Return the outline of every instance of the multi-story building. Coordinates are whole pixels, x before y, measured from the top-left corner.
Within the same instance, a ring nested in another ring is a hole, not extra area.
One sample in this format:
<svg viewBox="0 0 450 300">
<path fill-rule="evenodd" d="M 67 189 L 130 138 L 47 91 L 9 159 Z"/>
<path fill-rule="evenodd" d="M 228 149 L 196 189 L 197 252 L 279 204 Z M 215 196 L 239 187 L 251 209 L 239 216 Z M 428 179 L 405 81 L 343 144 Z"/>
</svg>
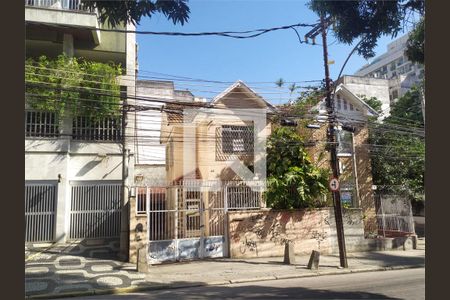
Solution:
<svg viewBox="0 0 450 300">
<path fill-rule="evenodd" d="M 137 118 L 141 128 L 158 123 L 153 132 L 146 127 L 147 137 L 139 135 L 138 139 L 149 141 L 159 133 L 161 145 L 160 153 L 165 153 L 165 183 L 160 184 L 152 176 L 158 168 L 149 164 L 136 165 L 137 188 L 135 201 L 131 200 L 130 230 L 130 261 L 136 261 L 138 248 L 148 240 L 148 252 L 151 263 L 208 257 L 220 257 L 227 256 L 226 215 L 227 210 L 246 209 L 257 209 L 264 205 L 260 188 L 265 179 L 265 139 L 270 134 L 272 125 L 268 116 L 275 111 L 274 107 L 251 89 L 243 81 L 238 81 L 217 96 L 210 102 L 206 102 L 185 91 L 173 90 L 173 82 L 138 82 L 138 86 L 146 86 L 145 95 L 152 95 L 152 99 L 167 97 L 174 100 L 166 106 L 161 116 L 153 112 L 153 120 L 148 117 L 141 119 Z M 155 159 L 158 147 L 153 142 L 143 143 L 147 149 L 142 148 L 142 159 Z M 162 163 L 162 155 L 158 154 L 159 163 Z M 158 166 L 160 174 L 164 172 Z M 140 164 L 145 160 L 139 160 Z"/>
<path fill-rule="evenodd" d="M 123 133 L 122 120 L 104 118 L 100 120 L 92 120 L 87 117 L 72 115 L 69 111 L 62 116 L 50 111 L 37 111 L 26 104 L 25 119 L 25 189 L 26 243 L 81 241 L 94 238 L 103 239 L 112 237 L 111 247 L 117 246 L 124 215 L 122 211 L 126 207 L 123 187 L 128 185 L 128 178 L 133 178 L 133 149 L 131 145 L 128 152 L 123 146 L 132 144 L 128 137 L 133 135 L 133 115 L 129 114 L 126 126 L 127 137 Z M 35 58 L 44 55 L 51 59 L 63 53 L 70 57 L 74 57 L 102 63 L 113 62 L 122 66 L 123 71 L 118 80 L 123 92 L 124 98 L 132 105 L 135 91 L 136 57 L 136 47 L 135 34 L 131 33 L 99 31 L 103 28 L 110 28 L 105 24 L 100 24 L 96 12 L 85 9 L 79 0 L 25 0 L 26 42 L 26 58 Z M 123 235 L 125 226 L 122 224 L 121 246 L 126 247 L 128 237 Z M 135 26 L 127 24 L 116 28 L 134 30 Z"/>
<path fill-rule="evenodd" d="M 373 59 L 373 61 L 359 69 L 355 74 L 357 76 L 387 79 L 389 87 L 389 93 L 391 102 L 402 96 L 414 85 L 420 82 L 424 77 L 424 69 L 423 65 L 409 61 L 405 53 L 407 46 L 408 35 L 405 35 L 397 39 L 387 45 L 387 52 Z"/>
</svg>

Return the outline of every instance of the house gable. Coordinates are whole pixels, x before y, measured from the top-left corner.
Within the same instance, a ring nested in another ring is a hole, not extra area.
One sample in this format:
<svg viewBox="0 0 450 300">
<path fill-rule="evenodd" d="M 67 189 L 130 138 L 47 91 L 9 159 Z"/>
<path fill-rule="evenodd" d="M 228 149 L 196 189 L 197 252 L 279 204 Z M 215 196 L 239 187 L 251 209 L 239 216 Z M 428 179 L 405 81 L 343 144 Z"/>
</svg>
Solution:
<svg viewBox="0 0 450 300">
<path fill-rule="evenodd" d="M 272 112 L 275 109 L 272 105 L 250 88 L 242 81 L 239 80 L 225 90 L 213 99 L 211 103 L 212 106 L 218 108 L 243 109 L 253 109 L 257 108 L 262 109 L 267 109 Z"/>
</svg>

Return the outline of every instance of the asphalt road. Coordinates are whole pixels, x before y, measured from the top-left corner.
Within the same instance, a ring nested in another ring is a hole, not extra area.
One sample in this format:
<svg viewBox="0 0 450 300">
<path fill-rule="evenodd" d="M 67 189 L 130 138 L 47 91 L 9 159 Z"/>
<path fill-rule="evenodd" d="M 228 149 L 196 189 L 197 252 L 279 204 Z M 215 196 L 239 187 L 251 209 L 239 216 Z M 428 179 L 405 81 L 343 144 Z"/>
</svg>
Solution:
<svg viewBox="0 0 450 300">
<path fill-rule="evenodd" d="M 70 299 L 84 299 L 88 300 L 101 299 L 218 299 L 337 299 L 406 299 L 410 300 L 425 299 L 425 268 L 412 269 L 333 275 L 283 280 L 266 281 L 216 286 L 209 286 L 145 292 L 127 294 L 84 297 Z"/>
</svg>

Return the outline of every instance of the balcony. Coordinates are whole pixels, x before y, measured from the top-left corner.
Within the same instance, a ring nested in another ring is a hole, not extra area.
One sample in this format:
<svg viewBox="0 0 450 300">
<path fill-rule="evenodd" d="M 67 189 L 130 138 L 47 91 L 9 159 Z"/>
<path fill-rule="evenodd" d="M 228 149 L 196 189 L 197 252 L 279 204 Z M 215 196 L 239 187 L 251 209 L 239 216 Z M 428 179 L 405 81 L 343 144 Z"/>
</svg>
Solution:
<svg viewBox="0 0 450 300">
<path fill-rule="evenodd" d="M 84 7 L 80 0 L 25 0 L 25 6 L 39 7 L 43 8 L 52 9 L 63 10 L 76 11 L 89 12 L 93 12 L 95 11 L 90 11 L 88 8 Z"/>
<path fill-rule="evenodd" d="M 82 40 L 87 40 L 96 45 L 100 45 L 100 34 L 98 21 L 96 11 L 87 9 L 81 2 L 81 0 L 25 0 L 25 18 L 27 29 L 27 37 L 33 39 L 33 32 L 42 32 L 42 30 L 48 30 L 71 34 Z"/>
</svg>

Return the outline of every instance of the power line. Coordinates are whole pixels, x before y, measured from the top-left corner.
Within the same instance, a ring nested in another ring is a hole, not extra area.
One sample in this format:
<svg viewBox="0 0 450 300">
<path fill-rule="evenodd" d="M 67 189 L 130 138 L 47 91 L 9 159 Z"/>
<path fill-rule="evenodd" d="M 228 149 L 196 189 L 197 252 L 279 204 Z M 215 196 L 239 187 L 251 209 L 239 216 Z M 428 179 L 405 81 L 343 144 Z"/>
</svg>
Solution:
<svg viewBox="0 0 450 300">
<path fill-rule="evenodd" d="M 277 27 L 257 29 L 242 31 L 232 31 L 210 32 L 164 32 L 152 31 L 132 30 L 118 29 L 98 28 L 95 29 L 99 31 L 109 32 L 126 33 L 146 35 L 178 36 L 190 37 L 197 36 L 219 36 L 240 39 L 254 38 L 267 33 L 275 31 L 297 28 L 298 27 L 313 27 L 318 24 L 312 24 L 299 23 L 295 24 Z M 57 27 L 64 28 L 73 28 L 73 26 L 63 25 L 56 25 Z"/>
</svg>

